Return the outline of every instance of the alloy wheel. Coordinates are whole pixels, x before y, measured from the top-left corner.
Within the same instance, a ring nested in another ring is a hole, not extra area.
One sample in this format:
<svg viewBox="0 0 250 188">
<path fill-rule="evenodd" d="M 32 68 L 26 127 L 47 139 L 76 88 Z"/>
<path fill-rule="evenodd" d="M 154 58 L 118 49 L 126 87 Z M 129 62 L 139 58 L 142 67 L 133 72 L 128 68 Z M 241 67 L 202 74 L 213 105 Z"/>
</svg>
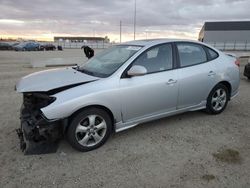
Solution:
<svg viewBox="0 0 250 188">
<path fill-rule="evenodd" d="M 224 89 L 221 88 L 217 89 L 214 93 L 212 97 L 211 103 L 213 104 L 211 105 L 212 107 L 215 111 L 219 111 L 224 108 L 225 104 L 226 104 L 227 98 L 226 91 Z"/>
<path fill-rule="evenodd" d="M 100 142 L 105 136 L 107 129 L 107 124 L 103 117 L 102 117 L 98 115 L 90 115 L 80 121 L 75 130 L 75 136 L 78 143 L 83 146 L 88 147 L 94 146 Z"/>
</svg>

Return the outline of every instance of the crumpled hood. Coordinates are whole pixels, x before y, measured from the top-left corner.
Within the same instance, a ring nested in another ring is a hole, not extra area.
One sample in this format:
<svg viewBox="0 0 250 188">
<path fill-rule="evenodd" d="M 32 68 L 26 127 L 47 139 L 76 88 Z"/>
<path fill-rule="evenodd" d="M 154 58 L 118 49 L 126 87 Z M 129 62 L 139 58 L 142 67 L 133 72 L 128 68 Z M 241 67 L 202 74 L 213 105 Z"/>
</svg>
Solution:
<svg viewBox="0 0 250 188">
<path fill-rule="evenodd" d="M 63 87 L 81 83 L 93 81 L 99 79 L 98 77 L 94 77 L 83 73 L 76 70 L 70 67 L 67 68 L 51 69 L 30 74 L 20 79 L 16 86 L 16 91 L 21 93 L 24 92 L 44 92 Z"/>
</svg>

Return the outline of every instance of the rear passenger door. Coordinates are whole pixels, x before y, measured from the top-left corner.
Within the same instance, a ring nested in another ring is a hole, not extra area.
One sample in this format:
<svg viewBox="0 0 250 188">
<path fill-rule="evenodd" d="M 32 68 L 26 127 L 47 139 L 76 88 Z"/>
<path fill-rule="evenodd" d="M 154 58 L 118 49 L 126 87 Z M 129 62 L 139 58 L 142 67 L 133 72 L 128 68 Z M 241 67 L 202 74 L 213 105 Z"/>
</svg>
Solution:
<svg viewBox="0 0 250 188">
<path fill-rule="evenodd" d="M 178 100 L 177 109 L 181 109 L 201 104 L 205 105 L 207 97 L 211 89 L 215 83 L 215 77 L 214 79 L 215 72 L 213 72 L 213 67 L 210 61 L 208 61 L 208 56 L 204 47 L 200 44 L 188 42 L 176 42 L 177 53 L 177 57 L 179 65 L 178 73 L 179 77 L 179 87 Z"/>
</svg>

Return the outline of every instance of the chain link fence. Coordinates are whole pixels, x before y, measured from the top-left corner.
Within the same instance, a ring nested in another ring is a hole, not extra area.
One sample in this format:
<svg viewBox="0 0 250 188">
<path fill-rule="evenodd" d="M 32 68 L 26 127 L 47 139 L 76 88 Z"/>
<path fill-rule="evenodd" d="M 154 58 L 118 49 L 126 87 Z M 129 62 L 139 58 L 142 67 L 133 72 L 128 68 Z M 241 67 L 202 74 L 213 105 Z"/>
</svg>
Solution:
<svg viewBox="0 0 250 188">
<path fill-rule="evenodd" d="M 62 41 L 64 42 L 57 41 L 59 42 L 53 42 L 51 43 L 55 45 L 56 46 L 62 46 L 63 49 L 79 49 L 83 46 L 88 46 L 95 49 L 102 49 L 107 48 L 114 45 L 113 43 L 99 42 L 93 42 L 89 43 L 83 42 L 70 42 Z"/>
<path fill-rule="evenodd" d="M 208 44 L 220 50 L 227 51 L 250 51 L 250 41 L 245 41 L 241 42 L 235 41 L 237 42 L 231 42 L 227 41 L 229 42 L 205 42 Z M 79 49 L 83 46 L 88 46 L 95 49 L 102 49 L 110 47 L 114 45 L 115 43 L 96 42 L 89 43 L 83 42 L 70 42 L 62 41 L 64 42 L 57 41 L 59 42 L 51 42 L 56 46 L 61 46 L 66 49 Z"/>
<path fill-rule="evenodd" d="M 241 42 L 237 41 L 238 42 L 205 42 L 208 44 L 220 50 L 227 51 L 250 51 L 250 41 L 245 41 Z"/>
</svg>

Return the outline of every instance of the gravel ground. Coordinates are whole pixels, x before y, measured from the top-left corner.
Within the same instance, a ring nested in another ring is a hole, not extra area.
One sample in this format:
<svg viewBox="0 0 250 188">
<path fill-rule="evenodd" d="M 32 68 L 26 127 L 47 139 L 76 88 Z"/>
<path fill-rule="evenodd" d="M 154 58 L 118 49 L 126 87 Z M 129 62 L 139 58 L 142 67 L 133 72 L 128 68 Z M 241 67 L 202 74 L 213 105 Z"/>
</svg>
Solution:
<svg viewBox="0 0 250 188">
<path fill-rule="evenodd" d="M 0 179 L 0 187 L 70 187 L 170 187 L 174 188 L 221 187 L 230 187 L 234 188 L 243 187 L 250 187 L 250 92 L 250 81 L 241 76 L 240 95 L 230 102 L 227 108 L 222 114 L 214 116 L 201 112 L 191 112 L 140 125 L 129 130 L 113 135 L 104 146 L 94 151 L 83 153 L 78 152 L 71 148 L 66 142 L 62 141 L 57 153 L 42 155 L 24 156 L 19 147 L 19 142 L 15 130 L 19 125 L 19 110 L 22 98 L 20 94 L 15 93 L 14 88 L 15 84 L 19 78 L 32 72 L 42 70 L 42 68 L 28 68 L 27 64 L 32 59 L 58 57 L 58 52 L 19 52 L 0 52 Z M 65 51 L 61 54 L 73 54 L 81 56 L 81 51 Z M 241 75 L 246 60 L 241 59 Z"/>
</svg>

